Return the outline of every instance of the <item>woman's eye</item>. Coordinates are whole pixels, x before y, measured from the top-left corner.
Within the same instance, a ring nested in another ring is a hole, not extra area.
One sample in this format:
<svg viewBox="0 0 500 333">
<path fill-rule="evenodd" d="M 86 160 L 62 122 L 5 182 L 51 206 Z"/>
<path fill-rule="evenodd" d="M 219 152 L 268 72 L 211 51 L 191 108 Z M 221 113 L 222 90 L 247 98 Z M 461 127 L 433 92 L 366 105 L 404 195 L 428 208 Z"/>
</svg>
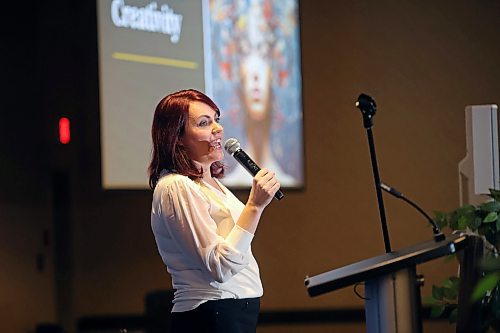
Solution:
<svg viewBox="0 0 500 333">
<path fill-rule="evenodd" d="M 220 117 L 216 117 L 218 118 L 215 118 L 215 122 L 220 123 Z"/>
<path fill-rule="evenodd" d="M 199 126 L 207 126 L 208 125 L 208 121 L 204 120 L 202 121 L 200 121 L 198 125 Z"/>
</svg>

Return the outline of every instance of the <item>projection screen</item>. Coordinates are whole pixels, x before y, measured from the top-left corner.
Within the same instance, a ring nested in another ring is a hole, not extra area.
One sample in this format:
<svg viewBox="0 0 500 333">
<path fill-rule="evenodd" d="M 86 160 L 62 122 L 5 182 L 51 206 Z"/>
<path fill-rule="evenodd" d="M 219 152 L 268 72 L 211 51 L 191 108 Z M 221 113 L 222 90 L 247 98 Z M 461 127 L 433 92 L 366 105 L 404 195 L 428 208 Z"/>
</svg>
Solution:
<svg viewBox="0 0 500 333">
<path fill-rule="evenodd" d="M 304 182 L 303 167 L 302 105 L 298 0 L 268 1 L 264 0 L 229 1 L 217 0 L 177 0 L 155 1 L 121 0 L 97 0 L 98 32 L 102 184 L 104 189 L 148 189 L 147 167 L 150 161 L 151 147 L 150 131 L 155 107 L 164 96 L 177 90 L 193 88 L 205 92 L 221 108 L 225 139 L 233 137 L 239 140 L 243 149 L 261 166 L 275 170 L 283 188 L 301 188 Z M 251 176 L 227 154 L 224 161 L 227 168 L 224 183 L 231 188 L 243 188 L 251 185 Z"/>
</svg>

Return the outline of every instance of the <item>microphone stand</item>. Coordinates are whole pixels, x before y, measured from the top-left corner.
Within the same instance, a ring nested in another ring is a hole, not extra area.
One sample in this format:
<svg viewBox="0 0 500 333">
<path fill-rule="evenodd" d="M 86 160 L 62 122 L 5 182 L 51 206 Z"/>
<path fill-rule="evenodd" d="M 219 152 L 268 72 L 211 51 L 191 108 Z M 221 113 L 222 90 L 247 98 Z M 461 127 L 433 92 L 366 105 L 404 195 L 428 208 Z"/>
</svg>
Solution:
<svg viewBox="0 0 500 333">
<path fill-rule="evenodd" d="M 361 110 L 363 117 L 363 123 L 367 133 L 374 179 L 381 224 L 386 254 L 391 252 L 391 248 L 387 224 L 382 193 L 380 186 L 380 179 L 377 162 L 374 142 L 372 130 L 373 124 L 373 117 L 376 112 L 376 104 L 373 98 L 365 94 L 360 94 L 355 106 Z"/>
</svg>

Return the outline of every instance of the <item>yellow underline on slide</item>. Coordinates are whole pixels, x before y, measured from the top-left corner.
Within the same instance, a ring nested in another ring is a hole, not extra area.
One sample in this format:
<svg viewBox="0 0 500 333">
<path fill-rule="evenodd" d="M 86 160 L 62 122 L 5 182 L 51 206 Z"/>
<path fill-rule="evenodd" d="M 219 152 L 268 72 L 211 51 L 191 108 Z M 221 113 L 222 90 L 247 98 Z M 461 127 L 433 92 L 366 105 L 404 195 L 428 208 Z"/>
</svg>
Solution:
<svg viewBox="0 0 500 333">
<path fill-rule="evenodd" d="M 125 53 L 115 52 L 112 54 L 112 58 L 120 60 L 130 61 L 135 62 L 160 65 L 180 68 L 189 69 L 194 69 L 198 68 L 198 64 L 195 62 L 181 60 L 161 57 L 157 57 L 141 55 L 137 54 Z"/>
</svg>

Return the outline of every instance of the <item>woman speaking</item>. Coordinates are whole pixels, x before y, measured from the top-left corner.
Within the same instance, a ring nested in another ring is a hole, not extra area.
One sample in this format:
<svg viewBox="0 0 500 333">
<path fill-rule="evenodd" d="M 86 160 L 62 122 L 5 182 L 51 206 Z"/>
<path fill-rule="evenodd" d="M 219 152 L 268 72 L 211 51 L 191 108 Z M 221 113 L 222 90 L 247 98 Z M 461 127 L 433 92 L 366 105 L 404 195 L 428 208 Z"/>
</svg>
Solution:
<svg viewBox="0 0 500 333">
<path fill-rule="evenodd" d="M 149 167 L 150 187 L 154 189 L 151 216 L 151 225 L 160 255 L 172 278 L 172 285 L 175 290 L 171 321 L 171 332 L 223 332 L 232 333 L 256 331 L 260 301 L 263 291 L 257 263 L 251 251 L 251 243 L 265 207 L 269 204 L 280 185 L 273 172 L 264 168 L 255 175 L 247 202 L 243 205 L 219 180 L 224 174 L 222 141 L 223 129 L 219 122 L 220 110 L 210 98 L 197 90 L 184 90 L 169 95 L 162 99 L 155 110 L 152 128 L 152 159 Z"/>
</svg>

